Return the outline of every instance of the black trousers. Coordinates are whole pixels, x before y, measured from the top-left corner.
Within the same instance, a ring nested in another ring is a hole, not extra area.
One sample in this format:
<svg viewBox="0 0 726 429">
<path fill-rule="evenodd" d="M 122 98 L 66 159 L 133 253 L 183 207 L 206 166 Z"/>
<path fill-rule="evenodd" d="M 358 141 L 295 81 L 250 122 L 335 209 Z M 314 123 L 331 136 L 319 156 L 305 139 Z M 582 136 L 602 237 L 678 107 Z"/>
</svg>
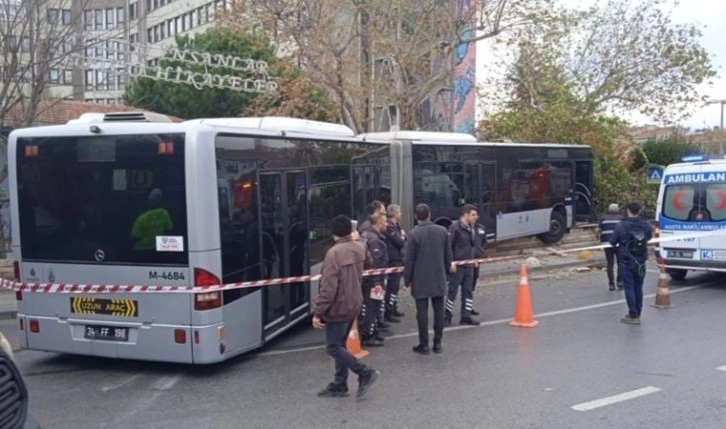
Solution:
<svg viewBox="0 0 726 429">
<path fill-rule="evenodd" d="M 458 293 L 459 286 L 461 286 L 461 320 L 469 318 L 473 309 L 473 292 L 472 288 L 473 272 L 473 266 L 462 265 L 457 267 L 457 271 L 450 277 L 448 288 L 448 294 L 446 302 L 446 317 L 451 318 L 453 313 L 455 300 Z"/>
<path fill-rule="evenodd" d="M 391 315 L 397 308 L 398 295 L 400 288 L 401 273 L 394 273 L 388 275 L 385 296 L 385 310 L 386 314 Z M 395 266 L 403 265 L 399 264 Z"/>
<path fill-rule="evenodd" d="M 609 285 L 615 285 L 614 266 L 617 257 L 618 260 L 618 264 L 617 283 L 619 287 L 622 287 L 621 275 L 620 272 L 619 259 L 617 255 L 616 249 L 612 248 L 604 248 L 607 264 L 606 268 Z"/>
<path fill-rule="evenodd" d="M 479 273 L 479 266 L 474 266 L 473 269 L 473 276 L 472 291 L 474 291 L 476 287 L 477 281 L 478 283 Z"/>
<path fill-rule="evenodd" d="M 431 300 L 434 318 L 434 344 L 440 344 L 443 336 L 444 322 L 444 297 L 434 297 L 430 298 L 416 299 L 416 308 L 417 312 L 416 316 L 417 320 L 419 336 L 419 344 L 428 346 L 429 341 L 428 322 L 428 317 L 429 299 Z"/>
<path fill-rule="evenodd" d="M 372 287 L 363 286 L 364 302 L 359 318 L 359 329 L 362 339 L 367 339 L 375 336 L 378 332 L 378 324 L 379 316 L 382 314 L 383 302 L 382 300 L 371 299 L 370 295 Z"/>
</svg>

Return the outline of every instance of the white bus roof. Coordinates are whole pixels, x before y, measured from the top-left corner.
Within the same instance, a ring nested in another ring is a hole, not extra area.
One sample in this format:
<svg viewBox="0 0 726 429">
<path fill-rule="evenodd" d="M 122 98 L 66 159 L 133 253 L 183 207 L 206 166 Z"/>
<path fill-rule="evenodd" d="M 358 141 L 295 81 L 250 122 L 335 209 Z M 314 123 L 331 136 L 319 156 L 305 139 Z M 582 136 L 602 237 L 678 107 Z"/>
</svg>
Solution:
<svg viewBox="0 0 726 429">
<path fill-rule="evenodd" d="M 381 141 L 408 140 L 415 144 L 422 144 L 426 145 L 443 144 L 478 145 L 505 147 L 519 147 L 570 148 L 591 148 L 588 145 L 576 144 L 540 143 L 523 143 L 501 142 L 478 142 L 474 136 L 463 133 L 434 132 L 412 131 L 393 131 L 391 132 L 384 132 L 361 134 L 357 136 L 365 140 L 377 140 Z"/>
<path fill-rule="evenodd" d="M 355 137 L 355 132 L 348 127 L 343 125 L 303 119 L 286 117 L 256 117 L 252 118 L 214 118 L 196 119 L 184 122 L 186 124 L 203 124 L 213 126 L 219 126 L 269 131 L 274 131 L 286 133 L 309 134 L 328 136 L 333 137 Z"/>
</svg>

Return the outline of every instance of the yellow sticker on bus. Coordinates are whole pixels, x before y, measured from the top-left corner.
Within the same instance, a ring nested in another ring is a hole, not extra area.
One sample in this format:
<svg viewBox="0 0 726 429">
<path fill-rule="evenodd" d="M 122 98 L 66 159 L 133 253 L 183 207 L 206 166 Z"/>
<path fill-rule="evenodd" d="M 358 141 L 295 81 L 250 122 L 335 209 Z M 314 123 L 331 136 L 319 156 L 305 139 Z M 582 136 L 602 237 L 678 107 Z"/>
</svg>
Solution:
<svg viewBox="0 0 726 429">
<path fill-rule="evenodd" d="M 138 317 L 138 301 L 129 299 L 105 299 L 89 297 L 71 297 L 70 303 L 71 305 L 71 313 L 78 314 L 103 315 L 110 315 L 118 317 Z"/>
</svg>

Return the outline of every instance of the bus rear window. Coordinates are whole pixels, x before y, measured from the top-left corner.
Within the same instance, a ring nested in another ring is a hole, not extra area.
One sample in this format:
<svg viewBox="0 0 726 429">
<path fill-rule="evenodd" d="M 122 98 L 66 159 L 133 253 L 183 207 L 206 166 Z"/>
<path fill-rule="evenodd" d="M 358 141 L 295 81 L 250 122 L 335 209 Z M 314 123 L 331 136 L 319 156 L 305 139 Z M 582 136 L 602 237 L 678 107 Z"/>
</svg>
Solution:
<svg viewBox="0 0 726 429">
<path fill-rule="evenodd" d="M 18 198 L 21 252 L 23 260 L 109 264 L 184 265 L 188 264 L 184 148 L 184 134 L 25 138 L 17 139 Z"/>
<path fill-rule="evenodd" d="M 678 186 L 672 185 L 667 187 L 664 194 L 663 207 L 662 211 L 663 215 L 674 220 L 687 221 L 695 204 L 696 190 L 693 185 L 688 185 Z"/>
</svg>

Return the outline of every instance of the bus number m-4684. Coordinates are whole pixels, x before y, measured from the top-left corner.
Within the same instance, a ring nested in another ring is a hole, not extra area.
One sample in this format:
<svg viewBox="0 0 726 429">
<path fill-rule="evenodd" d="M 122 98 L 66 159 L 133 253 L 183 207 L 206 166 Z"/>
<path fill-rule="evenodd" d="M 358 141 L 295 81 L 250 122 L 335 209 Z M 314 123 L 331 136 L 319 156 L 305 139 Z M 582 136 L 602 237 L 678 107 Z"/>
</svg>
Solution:
<svg viewBox="0 0 726 429">
<path fill-rule="evenodd" d="M 149 271 L 149 280 L 156 280 L 161 279 L 169 281 L 172 280 L 174 281 L 185 280 L 185 276 L 184 272 L 174 271 Z"/>
</svg>

